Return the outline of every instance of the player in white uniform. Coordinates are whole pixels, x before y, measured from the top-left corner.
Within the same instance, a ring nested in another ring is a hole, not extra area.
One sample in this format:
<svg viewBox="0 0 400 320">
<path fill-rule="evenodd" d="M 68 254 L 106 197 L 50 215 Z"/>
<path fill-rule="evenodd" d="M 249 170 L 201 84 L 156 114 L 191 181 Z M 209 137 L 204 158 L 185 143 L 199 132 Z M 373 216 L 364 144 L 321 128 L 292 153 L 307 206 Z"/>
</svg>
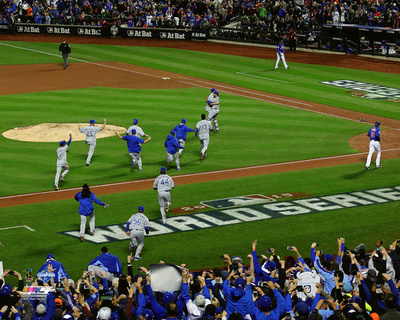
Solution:
<svg viewBox="0 0 400 320">
<path fill-rule="evenodd" d="M 166 174 L 166 169 L 165 167 L 161 167 L 160 174 L 156 179 L 153 184 L 153 188 L 158 191 L 158 201 L 160 206 L 160 210 L 163 224 L 166 224 L 167 220 L 166 219 L 166 214 L 169 210 L 169 206 L 171 205 L 171 196 L 170 192 L 174 187 L 174 182 L 170 176 Z"/>
<path fill-rule="evenodd" d="M 209 107 L 210 105 L 210 110 L 208 113 L 208 115 L 207 120 L 208 120 L 212 123 L 214 123 L 214 127 L 213 128 L 215 132 L 218 132 L 219 131 L 218 120 L 217 122 L 217 117 L 219 113 L 219 109 L 220 103 L 219 95 L 218 91 L 214 90 L 212 99 L 208 101 Z"/>
<path fill-rule="evenodd" d="M 144 230 L 149 235 L 149 222 L 148 218 L 144 214 L 144 207 L 139 205 L 138 210 L 139 212 L 131 216 L 127 222 L 126 227 L 126 233 L 131 239 L 129 246 L 129 250 L 132 251 L 133 247 L 137 247 L 134 258 L 134 260 L 141 260 L 140 254 L 143 248 L 144 244 Z"/>
<path fill-rule="evenodd" d="M 131 125 L 126 132 L 127 135 L 132 135 L 132 129 L 135 129 L 136 131 L 136 136 L 142 139 L 142 137 L 147 137 L 150 135 L 145 134 L 141 127 L 138 126 L 138 119 L 134 119 L 132 127 Z"/>
<path fill-rule="evenodd" d="M 67 154 L 68 150 L 67 150 L 70 144 L 72 139 L 72 135 L 70 133 L 69 136 L 70 138 L 68 142 L 64 140 L 59 142 L 59 147 L 56 152 L 57 154 L 57 166 L 54 185 L 54 189 L 58 192 L 59 188 L 58 184 L 60 179 L 60 174 L 61 176 L 61 182 L 65 181 L 64 180 L 65 175 L 69 172 L 69 167 L 67 161 Z M 61 174 L 62 169 L 65 171 Z"/>
<path fill-rule="evenodd" d="M 208 156 L 206 152 L 209 144 L 209 134 L 212 129 L 212 125 L 210 121 L 206 119 L 205 113 L 201 115 L 201 120 L 199 121 L 196 126 L 195 137 L 199 134 L 199 138 L 201 146 L 201 160 Z"/>
<path fill-rule="evenodd" d="M 206 104 L 205 108 L 208 114 L 210 112 L 211 108 L 208 102 L 213 99 L 214 95 L 213 97 L 213 92 L 217 90 L 215 88 L 211 88 L 211 92 L 208 97 L 205 98 Z"/>
<path fill-rule="evenodd" d="M 86 161 L 86 166 L 90 166 L 92 156 L 93 156 L 94 151 L 96 144 L 96 133 L 101 131 L 105 128 L 106 124 L 106 119 L 104 119 L 104 125 L 100 127 L 96 127 L 95 125 L 96 121 L 92 119 L 91 121 L 90 119 L 90 125 L 83 128 L 81 128 L 80 124 L 78 124 L 78 128 L 79 132 L 84 133 L 85 133 L 86 139 L 86 144 L 90 145 L 89 146 L 89 148 L 88 155 Z"/>
</svg>

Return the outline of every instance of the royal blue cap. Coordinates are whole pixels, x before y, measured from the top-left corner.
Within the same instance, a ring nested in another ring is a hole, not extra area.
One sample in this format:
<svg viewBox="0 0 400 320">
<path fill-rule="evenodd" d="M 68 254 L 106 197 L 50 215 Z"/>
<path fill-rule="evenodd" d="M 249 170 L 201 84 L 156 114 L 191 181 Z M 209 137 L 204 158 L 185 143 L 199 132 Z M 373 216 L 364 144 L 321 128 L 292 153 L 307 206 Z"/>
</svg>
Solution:
<svg viewBox="0 0 400 320">
<path fill-rule="evenodd" d="M 166 168 L 165 167 L 161 167 L 160 171 L 165 173 L 166 172 Z"/>
<path fill-rule="evenodd" d="M 215 90 L 214 93 L 215 94 L 218 96 L 219 96 L 219 92 Z"/>
<path fill-rule="evenodd" d="M 48 254 L 46 258 L 47 259 L 54 259 L 54 256 L 52 254 Z"/>
<path fill-rule="evenodd" d="M 139 212 L 143 212 L 144 211 L 144 207 L 143 206 L 139 206 L 138 209 Z"/>
<path fill-rule="evenodd" d="M 142 313 L 140 314 L 147 320 L 149 320 L 153 319 L 154 315 L 154 313 L 149 309 L 142 309 Z"/>
<path fill-rule="evenodd" d="M 211 88 L 211 92 L 213 92 L 217 90 L 215 88 Z"/>
<path fill-rule="evenodd" d="M 171 130 L 170 133 L 171 135 L 175 135 L 175 131 L 173 130 Z"/>
<path fill-rule="evenodd" d="M 60 141 L 59 144 L 60 146 L 66 144 L 66 141 L 64 140 Z"/>
<path fill-rule="evenodd" d="M 137 125 L 136 124 L 138 123 L 138 119 L 134 119 L 133 124 Z"/>
<path fill-rule="evenodd" d="M 132 134 L 136 134 L 136 129 L 132 129 L 131 132 Z"/>
<path fill-rule="evenodd" d="M 380 125 L 380 122 L 378 120 L 376 123 L 375 121 L 375 125 L 376 127 Z"/>
<path fill-rule="evenodd" d="M 181 121 L 182 123 L 186 123 L 186 119 L 182 119 Z"/>
<path fill-rule="evenodd" d="M 270 310 L 272 302 L 270 297 L 266 295 L 264 295 L 259 299 L 259 303 L 258 301 L 259 306 L 262 311 L 266 311 Z"/>
<path fill-rule="evenodd" d="M 90 122 L 90 124 L 96 123 L 97 122 L 93 119 L 91 119 Z"/>
</svg>

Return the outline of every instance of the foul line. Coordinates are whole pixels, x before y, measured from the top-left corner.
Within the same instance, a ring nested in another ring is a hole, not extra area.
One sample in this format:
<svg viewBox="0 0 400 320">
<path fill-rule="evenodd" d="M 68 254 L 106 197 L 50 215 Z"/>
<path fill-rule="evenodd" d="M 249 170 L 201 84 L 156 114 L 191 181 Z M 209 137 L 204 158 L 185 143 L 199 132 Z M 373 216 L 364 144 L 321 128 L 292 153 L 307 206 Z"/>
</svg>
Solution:
<svg viewBox="0 0 400 320">
<path fill-rule="evenodd" d="M 258 76 L 245 73 L 241 72 L 236 72 L 236 74 L 244 75 L 246 76 L 258 78 L 272 81 L 283 83 L 289 84 L 302 83 L 300 82 L 291 82 L 279 80 L 265 77 Z"/>
<path fill-rule="evenodd" d="M 174 175 L 173 178 L 188 177 L 193 177 L 207 175 L 211 175 L 221 173 L 226 173 L 240 171 L 251 170 L 261 168 L 265 168 L 296 164 L 306 163 L 324 160 L 328 160 L 335 159 L 358 156 L 363 155 L 367 155 L 369 152 L 363 152 L 351 154 L 341 155 L 311 159 L 298 160 L 278 163 L 237 168 L 227 169 L 205 172 L 194 173 L 188 174 L 178 175 Z M 37 195 L 54 194 L 59 194 L 64 192 L 73 191 L 80 191 L 81 187 L 74 188 L 64 189 L 57 191 L 47 191 L 24 194 L 7 196 L 0 197 L 0 201 L 5 199 L 20 198 L 33 196 Z M 117 186 L 142 183 L 147 182 L 153 182 L 154 178 L 146 179 L 113 183 L 97 185 L 91 186 L 91 189 L 107 187 L 113 186 Z M 400 148 L 392 148 L 394 149 L 383 150 L 382 153 L 400 150 Z"/>
<path fill-rule="evenodd" d="M 162 77 L 151 74 L 141 72 L 122 68 L 108 65 L 89 61 L 71 57 L 67 58 L 71 60 L 76 60 L 76 61 L 90 64 L 98 66 L 105 67 L 112 69 L 129 72 L 133 73 L 147 76 L 157 78 L 164 78 Z M 16 46 L 7 44 L 0 42 L 0 45 L 6 46 L 14 48 L 23 50 L 30 51 L 43 54 L 47 54 L 47 55 L 59 57 L 59 55 L 42 51 L 31 49 Z"/>
<path fill-rule="evenodd" d="M 20 225 L 22 226 L 14 226 L 10 227 L 0 228 L 0 232 L 2 230 L 6 230 L 18 228 L 25 228 L 29 230 L 30 231 L 35 232 L 35 230 L 25 225 Z"/>
</svg>

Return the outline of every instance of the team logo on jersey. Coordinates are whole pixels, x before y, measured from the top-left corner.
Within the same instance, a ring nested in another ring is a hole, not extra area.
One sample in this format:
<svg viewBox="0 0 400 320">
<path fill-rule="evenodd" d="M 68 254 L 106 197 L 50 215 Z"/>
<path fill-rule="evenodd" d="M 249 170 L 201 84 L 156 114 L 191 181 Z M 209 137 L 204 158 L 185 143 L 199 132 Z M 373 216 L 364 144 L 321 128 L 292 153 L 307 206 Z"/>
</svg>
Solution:
<svg viewBox="0 0 400 320">
<path fill-rule="evenodd" d="M 330 85 L 347 89 L 352 89 L 346 93 L 348 93 L 354 96 L 363 98 L 368 99 L 381 101 L 400 102 L 400 89 L 388 87 L 356 81 L 350 80 L 336 80 L 334 81 L 329 81 L 321 82 L 319 83 Z"/>
<path fill-rule="evenodd" d="M 293 199 L 285 201 L 276 201 L 228 209 L 221 209 L 198 213 L 179 215 L 167 218 L 167 223 L 165 226 L 160 219 L 150 220 L 150 232 L 148 236 L 154 236 L 184 232 L 210 228 L 221 227 L 237 224 L 307 214 L 347 209 L 391 202 L 400 201 L 400 186 L 381 188 L 363 191 L 346 193 L 315 197 L 308 197 L 300 199 Z M 118 224 L 108 226 L 96 227 L 96 231 L 94 235 L 85 235 L 85 241 L 96 243 L 103 243 L 113 241 L 129 240 L 126 234 L 126 224 Z M 78 230 L 62 232 L 61 233 L 78 239 L 81 236 Z"/>
</svg>

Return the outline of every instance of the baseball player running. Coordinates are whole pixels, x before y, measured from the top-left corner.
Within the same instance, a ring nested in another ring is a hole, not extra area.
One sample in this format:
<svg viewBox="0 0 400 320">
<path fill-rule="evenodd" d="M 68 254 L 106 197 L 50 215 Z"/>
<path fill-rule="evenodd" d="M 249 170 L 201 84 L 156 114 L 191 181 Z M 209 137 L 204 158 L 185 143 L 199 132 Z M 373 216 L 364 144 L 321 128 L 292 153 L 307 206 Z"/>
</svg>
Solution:
<svg viewBox="0 0 400 320">
<path fill-rule="evenodd" d="M 171 196 L 170 192 L 174 187 L 174 182 L 170 176 L 166 174 L 166 169 L 165 167 L 161 167 L 160 174 L 156 179 L 153 184 L 153 188 L 158 191 L 158 201 L 160 206 L 160 210 L 163 224 L 166 224 L 167 220 L 166 219 L 166 214 L 169 210 L 169 206 L 171 205 Z"/>
<path fill-rule="evenodd" d="M 132 135 L 132 130 L 135 129 L 136 131 L 136 136 L 140 138 L 144 137 L 148 137 L 150 135 L 145 134 L 141 127 L 138 126 L 138 119 L 134 119 L 132 127 L 131 125 L 126 132 L 127 135 Z"/>
<path fill-rule="evenodd" d="M 68 150 L 67 150 L 70 144 L 72 139 L 72 135 L 70 133 L 69 135 L 70 138 L 68 142 L 64 140 L 63 140 L 59 142 L 59 147 L 56 152 L 57 154 L 57 164 L 54 186 L 54 188 L 57 192 L 59 189 L 59 180 L 63 183 L 65 175 L 69 172 L 69 166 L 67 162 L 67 156 Z M 61 174 L 63 168 L 64 172 Z M 61 179 L 60 180 L 60 175 L 61 175 Z"/>
<path fill-rule="evenodd" d="M 176 132 L 176 138 L 178 141 L 179 145 L 183 147 L 183 148 L 178 151 L 179 156 L 183 154 L 185 143 L 185 142 L 187 135 L 188 132 L 194 132 L 196 131 L 190 128 L 186 125 L 186 119 L 182 119 L 180 124 L 176 126 L 176 127 L 172 130 Z"/>
<path fill-rule="evenodd" d="M 144 245 L 144 230 L 149 235 L 149 222 L 148 218 L 144 214 L 144 210 L 145 210 L 143 206 L 139 206 L 138 209 L 139 212 L 131 216 L 127 222 L 126 227 L 126 232 L 127 236 L 131 238 L 131 242 L 129 244 L 129 251 L 132 251 L 133 247 L 137 247 L 134 258 L 134 260 L 139 260 L 141 259 L 140 255 Z"/>
<path fill-rule="evenodd" d="M 116 132 L 115 133 L 119 138 L 127 141 L 128 152 L 132 159 L 132 163 L 131 166 L 133 169 L 136 163 L 137 163 L 139 171 L 140 172 L 144 169 L 142 169 L 141 148 L 141 144 L 144 144 L 151 140 L 151 136 L 148 136 L 148 139 L 144 140 L 136 136 L 136 131 L 137 130 L 133 129 L 131 131 L 131 135 L 122 136 Z"/>
<path fill-rule="evenodd" d="M 214 96 L 213 97 L 213 92 L 217 90 L 215 88 L 211 88 L 211 92 L 208 97 L 205 98 L 206 104 L 205 108 L 208 114 L 210 112 L 211 108 L 209 105 L 208 101 L 212 100 Z"/>
<path fill-rule="evenodd" d="M 381 152 L 381 148 L 380 143 L 381 139 L 380 134 L 380 123 L 378 120 L 376 123 L 375 121 L 375 126 L 371 128 L 367 134 L 370 140 L 369 148 L 369 152 L 365 166 L 366 170 L 370 170 L 370 167 L 372 156 L 375 150 L 377 152 L 376 161 L 376 168 L 379 168 L 383 166 L 380 164 Z"/>
<path fill-rule="evenodd" d="M 179 145 L 177 140 L 174 135 L 175 135 L 175 131 L 171 130 L 165 141 L 164 145 L 166 148 L 167 155 L 166 156 L 166 161 L 169 163 L 173 161 L 174 158 L 176 163 L 177 169 L 177 171 L 180 171 L 180 166 L 179 155 L 177 151 L 177 149 L 183 149 L 183 146 Z"/>
<path fill-rule="evenodd" d="M 212 124 L 214 121 L 214 125 L 213 127 L 215 132 L 219 132 L 219 128 L 217 118 L 218 113 L 219 115 L 219 110 L 220 102 L 219 95 L 218 91 L 215 90 L 213 93 L 213 96 L 211 100 L 207 101 L 207 103 L 210 107 L 210 112 L 209 110 L 207 120 L 211 121 Z"/>
<path fill-rule="evenodd" d="M 201 115 L 201 120 L 199 121 L 196 126 L 195 137 L 199 134 L 199 138 L 201 146 L 201 160 L 208 156 L 206 152 L 209 144 L 209 134 L 212 129 L 212 125 L 210 121 L 206 119 L 205 113 Z"/>
<path fill-rule="evenodd" d="M 86 144 L 89 145 L 89 149 L 86 161 L 86 166 L 90 166 L 92 157 L 93 155 L 96 144 L 96 133 L 101 131 L 105 128 L 106 124 L 106 119 L 104 119 L 104 124 L 100 127 L 96 127 L 95 125 L 96 121 L 92 119 L 91 121 L 90 119 L 90 125 L 83 128 L 81 128 L 80 124 L 78 124 L 78 128 L 79 132 L 84 133 L 85 133 L 86 139 Z"/>
<path fill-rule="evenodd" d="M 289 67 L 286 62 L 285 57 L 285 52 L 284 47 L 283 40 L 280 40 L 280 42 L 277 46 L 277 58 L 276 62 L 275 69 L 278 69 L 278 65 L 281 58 L 282 60 L 282 61 L 284 65 L 285 69 L 289 69 Z"/>
</svg>

